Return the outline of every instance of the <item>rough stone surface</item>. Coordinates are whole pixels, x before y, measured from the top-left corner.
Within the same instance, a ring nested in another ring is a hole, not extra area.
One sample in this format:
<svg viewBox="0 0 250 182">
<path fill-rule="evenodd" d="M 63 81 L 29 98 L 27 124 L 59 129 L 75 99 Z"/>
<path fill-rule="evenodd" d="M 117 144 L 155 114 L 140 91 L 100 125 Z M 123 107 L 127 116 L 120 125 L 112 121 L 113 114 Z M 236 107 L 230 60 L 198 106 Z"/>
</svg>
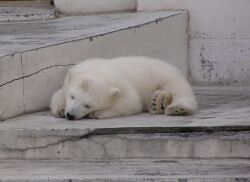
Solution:
<svg viewBox="0 0 250 182">
<path fill-rule="evenodd" d="M 65 17 L 53 20 L 37 22 L 15 23 L 4 23 L 0 24 L 0 40 L 1 44 L 0 51 L 3 55 L 13 53 L 12 55 L 7 55 L 0 58 L 0 118 L 4 119 L 27 113 L 48 109 L 51 96 L 62 84 L 67 70 L 72 65 L 86 59 L 96 57 L 110 58 L 129 55 L 132 56 L 149 56 L 166 60 L 172 63 L 182 70 L 183 74 L 187 75 L 188 53 L 186 32 L 187 24 L 187 13 L 182 11 L 171 11 L 167 12 L 145 13 L 114 14 L 94 16 Z M 174 46 L 171 42 L 175 42 Z"/>
<path fill-rule="evenodd" d="M 69 182 L 76 182 L 80 181 L 85 182 L 99 182 L 103 181 L 108 182 L 185 182 L 248 182 L 250 179 L 250 160 L 199 160 L 175 159 L 171 160 L 165 159 L 156 160 L 134 159 L 133 160 L 85 161 L 64 161 L 66 160 L 56 161 L 0 161 L 0 178 L 1 182 L 20 181 L 24 181 L 28 182 L 32 181 Z"/>
<path fill-rule="evenodd" d="M 53 9 L 45 8 L 26 7 L 0 7 L 0 22 L 11 22 L 24 21 L 45 20 L 54 18 L 54 11 Z"/>
<path fill-rule="evenodd" d="M 250 134 L 249 109 L 250 95 L 249 88 L 218 88 L 214 87 L 210 88 L 201 88 L 195 88 L 200 106 L 200 110 L 194 116 L 182 116 L 178 117 L 161 115 L 157 116 L 146 114 L 141 114 L 134 116 L 101 120 L 94 120 L 86 119 L 75 121 L 69 121 L 52 117 L 50 113 L 46 112 L 42 112 L 23 116 L 4 121 L 0 125 L 0 159 L 97 159 L 108 159 L 113 158 L 117 159 L 134 158 L 241 158 L 250 158 Z"/>
</svg>

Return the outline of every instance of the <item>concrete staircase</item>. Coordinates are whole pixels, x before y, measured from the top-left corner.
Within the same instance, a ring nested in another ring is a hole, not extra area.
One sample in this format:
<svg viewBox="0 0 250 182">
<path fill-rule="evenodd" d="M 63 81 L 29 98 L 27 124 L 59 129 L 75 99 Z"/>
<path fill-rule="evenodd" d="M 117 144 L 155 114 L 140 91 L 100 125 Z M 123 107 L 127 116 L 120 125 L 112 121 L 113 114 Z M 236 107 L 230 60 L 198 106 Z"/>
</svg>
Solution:
<svg viewBox="0 0 250 182">
<path fill-rule="evenodd" d="M 188 73 L 188 47 L 187 30 L 188 20 L 186 11 L 161 11 L 163 12 L 125 13 L 84 16 L 62 17 L 57 19 L 38 22 L 12 23 L 0 23 L 0 38 L 3 43 L 0 48 L 0 116 L 1 121 L 0 126 L 0 181 L 56 181 L 70 182 L 74 181 L 99 182 L 103 181 L 118 182 L 143 181 L 162 182 L 246 182 L 250 180 L 250 88 L 246 87 L 194 87 L 201 108 L 195 115 L 179 117 L 159 115 L 153 116 L 145 113 L 134 116 L 102 120 L 93 120 L 69 121 L 52 117 L 47 110 L 52 93 L 61 86 L 64 77 L 67 69 L 80 60 L 93 57 L 104 57 L 108 58 L 127 55 L 141 55 L 155 57 L 166 60 L 177 66 L 187 77 Z"/>
</svg>

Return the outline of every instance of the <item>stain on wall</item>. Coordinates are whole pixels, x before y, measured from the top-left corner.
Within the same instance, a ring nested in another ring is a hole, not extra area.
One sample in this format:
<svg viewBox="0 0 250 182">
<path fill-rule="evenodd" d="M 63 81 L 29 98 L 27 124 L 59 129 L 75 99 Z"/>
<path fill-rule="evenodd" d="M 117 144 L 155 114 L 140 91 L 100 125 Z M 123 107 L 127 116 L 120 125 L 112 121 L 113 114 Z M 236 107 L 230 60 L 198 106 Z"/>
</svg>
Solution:
<svg viewBox="0 0 250 182">
<path fill-rule="evenodd" d="M 189 14 L 189 51 L 190 55 L 189 60 L 189 71 L 193 84 L 200 85 L 250 85 L 250 79 L 250 13 L 249 9 L 250 5 L 250 0 L 218 0 L 214 1 L 206 0 L 153 0 L 138 0 L 138 11 L 153 11 L 171 9 L 181 9 L 188 10 Z"/>
</svg>

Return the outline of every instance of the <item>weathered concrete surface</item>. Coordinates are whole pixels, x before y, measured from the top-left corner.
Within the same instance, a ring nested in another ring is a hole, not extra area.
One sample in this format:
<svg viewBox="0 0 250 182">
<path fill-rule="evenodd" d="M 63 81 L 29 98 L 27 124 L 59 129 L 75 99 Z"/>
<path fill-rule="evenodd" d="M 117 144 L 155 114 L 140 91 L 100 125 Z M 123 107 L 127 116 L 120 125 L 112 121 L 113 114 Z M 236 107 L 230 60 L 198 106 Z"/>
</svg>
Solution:
<svg viewBox="0 0 250 182">
<path fill-rule="evenodd" d="M 47 21 L 18 23 L 0 23 L 0 55 L 4 56 L 0 58 L 0 118 L 4 119 L 27 113 L 48 109 L 50 99 L 53 93 L 62 85 L 64 77 L 68 68 L 74 64 L 86 59 L 94 57 L 112 58 L 117 56 L 138 55 L 149 56 L 166 60 L 174 64 L 187 76 L 188 55 L 187 38 L 186 30 L 187 26 L 187 13 L 182 11 L 166 11 L 168 12 L 144 13 L 112 14 L 107 15 L 91 16 L 66 17 Z"/>
<path fill-rule="evenodd" d="M 125 11 L 135 11 L 137 7 L 137 0 L 73 0 L 67 1 L 69 0 L 54 0 L 54 3 L 58 11 L 64 14 L 73 15 L 77 14 L 96 13 L 110 12 Z"/>
<path fill-rule="evenodd" d="M 191 77 L 194 83 L 208 85 L 208 84 L 213 85 L 217 84 L 220 85 L 249 85 L 250 81 L 250 71 L 249 73 L 250 65 L 250 23 L 249 19 L 250 13 L 249 9 L 250 5 L 250 0 L 219 0 L 215 1 L 207 0 L 184 0 L 186 1 L 178 0 L 138 0 L 138 11 L 152 11 L 168 9 L 183 9 L 188 10 L 189 14 L 190 61 Z"/>
<path fill-rule="evenodd" d="M 167 11 L 163 12 L 128 13 L 116 14 L 97 15 L 89 16 L 83 16 L 63 17 L 56 19 L 47 21 L 35 22 L 13 23 L 0 23 L 0 37 L 1 43 L 0 56 L 10 55 L 14 53 L 26 51 L 59 44 L 78 40 L 87 39 L 93 39 L 97 36 L 102 36 L 114 32 L 126 29 L 134 28 L 138 28 L 149 23 L 154 23 L 163 19 L 181 14 L 185 14 L 185 11 Z M 7 54 L 3 51 L 8 51 L 11 53 Z"/>
<path fill-rule="evenodd" d="M 67 161 L 63 160 L 59 161 L 4 161 L 0 161 L 0 178 L 1 182 L 20 181 L 25 181 L 27 182 L 34 181 L 71 182 L 69 181 L 76 182 L 80 181 L 85 182 L 99 182 L 103 181 L 108 182 L 185 182 L 248 182 L 250 179 L 250 160 L 179 160 L 174 159 L 172 160 L 157 160 L 133 159 L 133 160 L 85 161 Z"/>
<path fill-rule="evenodd" d="M 230 158 L 237 159 L 250 159 L 250 132 L 215 132 L 211 134 L 206 132 L 177 133 L 159 133 L 150 128 L 145 126 L 140 132 L 135 131 L 134 133 L 143 133 L 146 129 L 152 133 L 138 134 L 112 134 L 115 129 L 67 129 L 54 129 L 48 130 L 44 129 L 36 130 L 2 130 L 0 133 L 1 137 L 0 146 L 0 160 L 14 159 L 57 160 L 55 159 L 84 160 L 95 159 L 99 160 L 112 159 L 132 159 L 136 158 L 157 159 L 161 159 L 165 158 L 170 159 L 180 158 L 203 159 L 226 159 Z M 123 133 L 134 129 L 132 128 L 122 128 Z M 162 132 L 167 132 L 162 129 Z"/>
<path fill-rule="evenodd" d="M 55 16 L 54 9 L 50 8 L 44 8 L 26 7 L 0 7 L 0 22 L 11 22 L 24 21 L 45 20 L 55 18 Z"/>
<path fill-rule="evenodd" d="M 54 118 L 48 112 L 44 112 L 27 115 L 4 121 L 0 125 L 0 159 L 97 159 L 103 159 L 114 158 L 118 159 L 131 158 L 238 158 L 250 158 L 250 103 L 250 95 L 249 88 L 216 88 L 196 88 L 196 92 L 200 106 L 200 110 L 195 115 L 191 116 L 176 117 L 172 116 L 154 116 L 147 114 L 142 114 L 135 116 L 110 119 L 100 120 L 91 120 L 87 119 L 76 121 L 70 121 L 63 119 Z"/>
<path fill-rule="evenodd" d="M 5 1 L 0 1 L 0 7 L 38 7 L 47 8 L 51 7 L 51 0 L 27 0 L 17 1 L 19 0 L 15 1 L 7 0 Z"/>
</svg>

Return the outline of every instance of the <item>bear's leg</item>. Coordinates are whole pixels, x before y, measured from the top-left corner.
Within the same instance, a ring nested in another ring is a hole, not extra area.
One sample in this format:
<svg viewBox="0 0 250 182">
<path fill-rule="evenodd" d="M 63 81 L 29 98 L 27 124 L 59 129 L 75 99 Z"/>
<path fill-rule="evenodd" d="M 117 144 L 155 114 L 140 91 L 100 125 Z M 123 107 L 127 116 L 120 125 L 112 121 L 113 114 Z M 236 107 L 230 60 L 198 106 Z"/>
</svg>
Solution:
<svg viewBox="0 0 250 182">
<path fill-rule="evenodd" d="M 116 105 L 110 108 L 105 110 L 97 111 L 91 113 L 87 115 L 87 118 L 94 119 L 101 119 L 112 118 L 116 117 L 127 116 L 135 114 L 142 112 L 142 104 L 139 102 L 135 103 L 133 100 L 133 103 L 129 104 L 129 102 L 124 101 L 120 100 L 119 103 L 115 104 Z"/>
<path fill-rule="evenodd" d="M 64 113 L 66 104 L 65 99 L 64 93 L 62 89 L 59 89 L 53 96 L 51 100 L 50 108 L 52 113 L 55 117 L 59 117 L 61 118 L 65 117 Z"/>
<path fill-rule="evenodd" d="M 149 102 L 148 107 L 149 113 L 152 114 L 158 115 L 160 114 L 164 114 L 165 110 L 166 107 L 170 104 L 172 99 L 170 94 L 167 92 L 163 90 L 158 90 L 156 91 L 155 91 L 152 97 Z"/>
<path fill-rule="evenodd" d="M 123 91 L 123 94 L 119 96 L 118 97 L 117 99 L 111 107 L 107 109 L 99 111 L 96 111 L 91 113 L 87 116 L 88 118 L 97 119 L 113 118 L 115 117 L 126 116 L 136 114 L 142 112 L 143 108 L 142 102 L 140 97 L 136 91 L 132 88 L 128 89 L 128 87 L 126 91 Z"/>
<path fill-rule="evenodd" d="M 191 87 L 187 82 L 183 81 L 182 82 L 171 84 L 169 84 L 163 87 L 166 92 L 170 93 L 171 97 L 172 95 L 172 100 L 170 104 L 165 108 L 165 114 L 170 115 L 187 115 L 192 114 L 196 111 L 197 107 L 197 103 Z"/>
<path fill-rule="evenodd" d="M 117 112 L 113 111 L 115 110 L 110 109 L 109 110 L 95 111 L 87 115 L 86 118 L 91 119 L 104 119 L 117 117 L 121 116 L 121 114 Z"/>
</svg>

